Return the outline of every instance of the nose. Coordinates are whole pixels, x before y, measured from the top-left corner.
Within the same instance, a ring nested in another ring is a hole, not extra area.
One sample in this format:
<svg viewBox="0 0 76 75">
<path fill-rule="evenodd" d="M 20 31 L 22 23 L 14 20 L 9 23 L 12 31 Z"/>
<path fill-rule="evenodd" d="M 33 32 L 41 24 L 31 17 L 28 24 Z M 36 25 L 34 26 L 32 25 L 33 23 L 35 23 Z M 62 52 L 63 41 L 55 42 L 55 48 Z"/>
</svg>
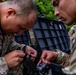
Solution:
<svg viewBox="0 0 76 75">
<path fill-rule="evenodd" d="M 17 33 L 20 35 L 25 31 L 23 30 L 21 30 Z"/>
<path fill-rule="evenodd" d="M 58 7 L 55 7 L 55 10 L 54 15 L 57 16 L 59 15 L 59 11 Z"/>
</svg>

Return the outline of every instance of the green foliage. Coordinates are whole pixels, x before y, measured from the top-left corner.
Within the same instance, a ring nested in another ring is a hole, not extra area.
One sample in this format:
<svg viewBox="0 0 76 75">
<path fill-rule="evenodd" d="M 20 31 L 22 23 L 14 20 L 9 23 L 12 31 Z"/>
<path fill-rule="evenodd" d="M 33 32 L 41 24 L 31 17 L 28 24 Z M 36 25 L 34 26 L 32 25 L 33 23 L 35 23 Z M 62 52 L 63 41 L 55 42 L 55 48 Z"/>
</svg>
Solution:
<svg viewBox="0 0 76 75">
<path fill-rule="evenodd" d="M 76 25 L 76 22 L 71 25 L 67 26 L 67 30 L 69 31 L 72 26 Z"/>
<path fill-rule="evenodd" d="M 70 29 L 73 25 L 69 25 L 71 26 L 66 26 L 68 32 Z"/>
<path fill-rule="evenodd" d="M 45 14 L 46 16 L 44 17 L 51 19 L 55 19 L 54 13 L 54 9 L 52 5 L 52 1 L 50 0 L 34 0 L 36 4 L 38 12 L 38 15 Z"/>
<path fill-rule="evenodd" d="M 6 0 L 1 0 L 4 1 L 8 1 Z"/>
</svg>

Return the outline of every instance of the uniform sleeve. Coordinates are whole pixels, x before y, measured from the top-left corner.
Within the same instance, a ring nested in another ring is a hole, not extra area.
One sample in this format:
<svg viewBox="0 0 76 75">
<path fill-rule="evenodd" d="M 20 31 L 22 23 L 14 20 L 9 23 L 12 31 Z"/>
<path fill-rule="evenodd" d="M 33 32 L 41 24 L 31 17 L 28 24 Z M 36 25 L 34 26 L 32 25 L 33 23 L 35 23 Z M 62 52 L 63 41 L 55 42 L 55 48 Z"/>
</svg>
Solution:
<svg viewBox="0 0 76 75">
<path fill-rule="evenodd" d="M 68 54 L 61 51 L 62 50 L 55 49 L 56 52 L 58 52 L 58 55 L 56 59 L 56 63 L 60 65 L 61 67 L 65 67 L 69 65 L 69 55 Z"/>
<path fill-rule="evenodd" d="M 71 75 L 76 75 L 76 31 L 75 31 L 73 35 L 72 33 L 71 40 L 71 50 L 70 59 L 69 57 L 70 62 L 69 66 L 66 67 L 62 69 L 64 73 Z M 75 30 L 76 30 L 76 29 L 73 29 Z"/>
<path fill-rule="evenodd" d="M 6 62 L 4 58 L 2 57 L 0 57 L 0 75 L 7 75 L 8 70 L 9 70 Z"/>
<path fill-rule="evenodd" d="M 71 54 L 69 55 L 59 50 L 55 50 L 58 52 L 58 56 L 56 60 L 57 60 L 57 64 L 58 63 L 63 67 L 67 67 L 64 65 L 69 64 L 67 65 L 72 64 L 73 64 L 76 58 L 74 58 L 76 54 L 76 25 L 72 26 L 68 33 L 70 37 L 70 44 Z"/>
<path fill-rule="evenodd" d="M 6 75 L 9 69 L 8 70 L 7 62 L 6 62 L 4 57 L 1 57 L 0 58 L 0 75 Z M 2 38 L 0 36 L 0 56 L 1 56 L 2 50 Z"/>
<path fill-rule="evenodd" d="M 25 44 L 21 44 L 17 43 L 14 39 L 14 37 L 13 37 L 8 48 L 10 51 L 18 49 L 19 46 L 21 50 L 24 48 Z"/>
</svg>

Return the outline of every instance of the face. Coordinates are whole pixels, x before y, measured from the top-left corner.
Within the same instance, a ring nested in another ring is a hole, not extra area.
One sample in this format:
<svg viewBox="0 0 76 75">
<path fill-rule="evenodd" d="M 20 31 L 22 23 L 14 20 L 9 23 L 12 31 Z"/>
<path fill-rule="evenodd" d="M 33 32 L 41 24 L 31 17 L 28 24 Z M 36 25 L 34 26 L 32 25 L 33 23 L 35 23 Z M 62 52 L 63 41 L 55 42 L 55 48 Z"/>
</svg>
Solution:
<svg viewBox="0 0 76 75">
<path fill-rule="evenodd" d="M 33 26 L 35 22 L 34 21 L 34 15 L 35 17 L 34 13 L 32 13 L 28 16 L 19 16 L 11 15 L 7 17 L 3 17 L 2 21 L 1 26 L 5 34 L 12 34 L 16 33 L 21 34 L 26 30 L 27 30 Z"/>
<path fill-rule="evenodd" d="M 68 25 L 71 24 L 76 21 L 76 0 L 52 0 L 53 5 L 55 8 L 55 15 L 59 21 L 62 21 Z"/>
</svg>

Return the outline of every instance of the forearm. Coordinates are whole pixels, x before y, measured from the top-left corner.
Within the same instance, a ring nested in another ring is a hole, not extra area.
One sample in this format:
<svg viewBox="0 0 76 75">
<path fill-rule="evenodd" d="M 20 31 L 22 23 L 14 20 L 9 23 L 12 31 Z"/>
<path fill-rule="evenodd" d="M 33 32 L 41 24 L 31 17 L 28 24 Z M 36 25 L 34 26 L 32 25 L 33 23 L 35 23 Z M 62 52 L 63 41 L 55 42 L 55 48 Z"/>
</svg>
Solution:
<svg viewBox="0 0 76 75">
<path fill-rule="evenodd" d="M 10 51 L 18 49 L 22 50 L 23 49 L 25 45 L 24 44 L 20 44 L 14 41 L 10 44 L 9 49 Z"/>
<path fill-rule="evenodd" d="M 60 65 L 61 67 L 65 67 L 69 65 L 69 55 L 68 54 L 61 51 L 57 49 L 54 51 L 58 52 L 58 55 L 56 59 L 56 63 Z"/>
<path fill-rule="evenodd" d="M 14 50 L 18 49 L 19 46 L 21 50 L 22 50 L 22 49 L 25 45 L 24 44 L 20 44 L 18 43 L 14 40 L 14 36 L 13 35 L 9 44 L 8 49 L 9 52 Z"/>
<path fill-rule="evenodd" d="M 6 75 L 8 71 L 8 69 L 7 62 L 6 62 L 4 57 L 0 57 L 0 75 Z"/>
</svg>

